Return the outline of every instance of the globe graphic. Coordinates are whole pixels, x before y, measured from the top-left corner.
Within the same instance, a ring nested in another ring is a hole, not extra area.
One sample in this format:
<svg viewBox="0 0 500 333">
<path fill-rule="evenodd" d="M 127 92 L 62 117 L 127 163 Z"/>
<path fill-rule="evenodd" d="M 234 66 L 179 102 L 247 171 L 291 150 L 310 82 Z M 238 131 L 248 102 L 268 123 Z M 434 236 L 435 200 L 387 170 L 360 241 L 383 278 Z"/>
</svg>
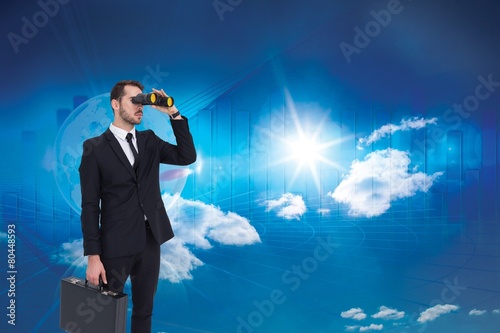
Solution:
<svg viewBox="0 0 500 333">
<path fill-rule="evenodd" d="M 113 120 L 113 112 L 110 105 L 109 92 L 92 98 L 79 105 L 68 117 L 61 127 L 55 141 L 56 165 L 56 170 L 55 174 L 56 182 L 63 197 L 76 213 L 81 214 L 81 196 L 79 174 L 78 169 L 80 165 L 84 141 L 92 137 L 98 136 L 108 129 L 110 124 Z M 160 186 L 162 194 L 170 194 L 165 205 L 167 210 L 172 207 L 182 191 L 185 185 L 187 177 L 191 172 L 190 168 L 168 165 L 160 165 Z M 171 143 L 176 143 L 166 115 L 146 105 L 144 109 L 144 115 L 142 124 L 137 126 L 137 130 L 152 129 L 159 137 Z"/>
</svg>

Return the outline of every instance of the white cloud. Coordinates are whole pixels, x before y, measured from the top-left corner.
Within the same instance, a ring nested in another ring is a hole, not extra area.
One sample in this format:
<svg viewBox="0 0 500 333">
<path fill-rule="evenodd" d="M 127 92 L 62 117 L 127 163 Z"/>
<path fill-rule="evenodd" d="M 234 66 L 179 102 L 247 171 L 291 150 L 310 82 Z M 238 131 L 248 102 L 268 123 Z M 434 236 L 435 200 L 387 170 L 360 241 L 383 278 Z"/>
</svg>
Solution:
<svg viewBox="0 0 500 333">
<path fill-rule="evenodd" d="M 266 211 L 277 210 L 277 216 L 282 217 L 288 220 L 295 219 L 300 220 L 300 217 L 306 212 L 306 207 L 301 195 L 294 195 L 291 193 L 284 193 L 279 199 L 273 200 L 266 200 L 264 204 L 266 207 Z"/>
<path fill-rule="evenodd" d="M 175 283 L 192 278 L 191 271 L 204 263 L 191 252 L 190 247 L 195 247 L 203 249 L 210 249 L 212 245 L 211 241 L 226 245 L 242 246 L 261 242 L 260 238 L 255 229 L 246 218 L 232 212 L 224 213 L 217 207 L 205 204 L 199 201 L 186 200 L 180 197 L 168 212 L 176 237 L 161 246 L 160 279 L 165 279 Z M 83 258 L 82 239 L 62 244 L 59 254 L 51 259 L 79 266 L 83 265 L 87 262 Z M 173 197 L 167 194 L 162 197 L 165 202 L 170 202 Z"/>
<path fill-rule="evenodd" d="M 479 316 L 483 315 L 487 312 L 486 310 L 482 310 L 474 309 L 469 312 L 470 317 L 471 316 Z"/>
<path fill-rule="evenodd" d="M 168 211 L 176 237 L 180 238 L 184 244 L 190 244 L 203 249 L 208 249 L 212 247 L 209 241 L 209 239 L 221 244 L 242 246 L 260 242 L 260 238 L 254 227 L 249 223 L 248 219 L 232 212 L 225 213 L 213 205 L 208 205 L 200 201 L 187 200 L 180 197 L 172 208 Z M 164 202 L 170 200 L 171 195 L 163 195 Z"/>
<path fill-rule="evenodd" d="M 433 307 L 426 309 L 425 311 L 421 312 L 419 318 L 416 320 L 421 323 L 425 323 L 429 321 L 432 321 L 441 316 L 445 314 L 447 314 L 453 311 L 458 311 L 459 307 L 455 305 L 448 304 L 442 305 L 440 304 Z"/>
<path fill-rule="evenodd" d="M 375 151 L 367 155 L 363 161 L 356 160 L 352 162 L 349 175 L 347 175 L 333 192 L 327 193 L 331 196 L 338 202 L 347 204 L 349 207 L 349 214 L 355 216 L 361 216 L 372 217 L 381 215 L 389 209 L 392 202 L 399 199 L 413 196 L 419 191 L 427 192 L 439 176 L 444 173 L 438 171 L 431 176 L 421 172 L 413 173 L 409 173 L 408 167 L 410 163 L 410 159 L 407 152 L 390 148 L 385 150 Z"/>
<path fill-rule="evenodd" d="M 500 314 L 500 309 L 495 309 L 491 312 L 493 312 L 493 314 Z"/>
<path fill-rule="evenodd" d="M 329 214 L 331 210 L 329 209 L 317 209 L 317 213 L 320 215 L 327 215 Z"/>
<path fill-rule="evenodd" d="M 405 313 L 404 311 L 399 311 L 395 309 L 389 308 L 385 306 L 381 306 L 379 309 L 379 312 L 371 316 L 372 318 L 379 319 L 392 320 L 396 320 L 400 319 L 404 317 Z"/>
<path fill-rule="evenodd" d="M 83 239 L 76 239 L 71 242 L 63 243 L 61 246 L 57 255 L 52 255 L 51 260 L 76 266 L 82 266 L 87 263 L 84 259 L 83 254 Z"/>
<path fill-rule="evenodd" d="M 358 329 L 359 326 L 355 325 L 356 326 L 345 326 L 345 331 L 350 332 L 352 332 Z"/>
<path fill-rule="evenodd" d="M 191 272 L 193 270 L 197 267 L 203 265 L 203 262 L 195 256 L 183 242 L 183 240 L 177 237 L 175 237 L 168 241 L 165 245 L 161 247 L 160 270 L 159 278 L 175 283 L 185 280 L 190 280 L 193 278 Z"/>
<path fill-rule="evenodd" d="M 389 135 L 393 134 L 398 131 L 418 130 L 424 127 L 429 124 L 437 124 L 437 118 L 426 119 L 422 118 L 415 117 L 408 119 L 402 119 L 399 125 L 392 124 L 388 124 L 384 125 L 370 134 L 369 136 L 359 139 L 357 149 L 363 149 L 361 145 L 363 144 L 367 146 Z"/>
<path fill-rule="evenodd" d="M 363 332 L 375 330 L 375 331 L 379 331 L 383 329 L 383 325 L 381 324 L 377 325 L 375 324 L 371 324 L 368 326 L 363 326 L 359 328 L 359 332 Z"/>
<path fill-rule="evenodd" d="M 341 317 L 344 318 L 348 318 L 358 320 L 363 320 L 367 317 L 362 308 L 352 308 L 349 310 L 341 312 Z"/>
</svg>

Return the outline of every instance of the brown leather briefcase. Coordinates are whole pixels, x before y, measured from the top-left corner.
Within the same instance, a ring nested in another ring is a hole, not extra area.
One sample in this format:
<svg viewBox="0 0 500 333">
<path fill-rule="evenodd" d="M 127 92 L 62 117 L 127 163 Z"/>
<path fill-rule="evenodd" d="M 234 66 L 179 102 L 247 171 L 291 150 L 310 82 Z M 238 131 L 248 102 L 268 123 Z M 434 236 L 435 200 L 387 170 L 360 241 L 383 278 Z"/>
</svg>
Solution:
<svg viewBox="0 0 500 333">
<path fill-rule="evenodd" d="M 115 293 L 100 287 L 90 285 L 84 280 L 73 277 L 69 277 L 61 280 L 60 297 L 60 328 L 66 332 L 77 333 L 125 333 L 126 329 L 127 301 L 127 295 L 123 293 Z"/>
</svg>

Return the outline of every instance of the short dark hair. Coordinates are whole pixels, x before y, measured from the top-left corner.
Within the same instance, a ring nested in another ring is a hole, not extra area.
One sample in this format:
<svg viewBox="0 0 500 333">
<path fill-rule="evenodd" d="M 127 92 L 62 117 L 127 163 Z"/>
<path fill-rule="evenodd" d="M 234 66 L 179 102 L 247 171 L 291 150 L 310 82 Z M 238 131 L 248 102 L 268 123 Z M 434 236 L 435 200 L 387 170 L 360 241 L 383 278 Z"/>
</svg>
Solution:
<svg viewBox="0 0 500 333">
<path fill-rule="evenodd" d="M 142 90 L 144 90 L 144 86 L 138 81 L 132 80 L 123 80 L 118 82 L 117 82 L 112 89 L 110 93 L 110 100 L 111 102 L 114 98 L 115 99 L 119 101 L 124 94 L 124 87 L 128 85 L 135 86 Z"/>
</svg>

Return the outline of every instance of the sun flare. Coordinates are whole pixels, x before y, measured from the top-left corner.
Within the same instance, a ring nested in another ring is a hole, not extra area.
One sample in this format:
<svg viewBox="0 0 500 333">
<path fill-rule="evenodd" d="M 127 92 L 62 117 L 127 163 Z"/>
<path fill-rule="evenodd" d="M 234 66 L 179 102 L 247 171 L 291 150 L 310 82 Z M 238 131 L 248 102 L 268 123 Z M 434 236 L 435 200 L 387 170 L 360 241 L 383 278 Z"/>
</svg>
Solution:
<svg viewBox="0 0 500 333">
<path fill-rule="evenodd" d="M 317 160 L 320 156 L 318 148 L 318 144 L 315 139 L 302 138 L 295 141 L 291 141 L 286 144 L 289 146 L 289 153 L 291 154 L 291 158 L 300 162 L 301 163 L 306 163 L 311 162 Z"/>
<path fill-rule="evenodd" d="M 327 113 L 320 119 L 313 119 L 314 116 L 310 119 L 306 116 L 309 112 L 305 108 L 301 110 L 301 116 L 300 121 L 295 108 L 295 104 L 287 92 L 287 104 L 289 108 L 291 118 L 294 124 L 294 131 L 284 138 L 277 136 L 273 138 L 283 142 L 282 158 L 276 160 L 271 165 L 290 164 L 295 164 L 293 175 L 288 181 L 291 187 L 298 177 L 303 177 L 304 172 L 309 172 L 318 191 L 320 190 L 320 180 L 321 168 L 325 167 L 329 169 L 344 170 L 336 161 L 331 159 L 333 147 L 348 139 L 349 138 L 340 138 L 325 142 L 321 142 L 320 137 L 326 136 L 321 134 L 323 130 L 323 126 L 328 120 Z M 309 120 L 317 124 L 314 128 L 306 125 Z"/>
</svg>

